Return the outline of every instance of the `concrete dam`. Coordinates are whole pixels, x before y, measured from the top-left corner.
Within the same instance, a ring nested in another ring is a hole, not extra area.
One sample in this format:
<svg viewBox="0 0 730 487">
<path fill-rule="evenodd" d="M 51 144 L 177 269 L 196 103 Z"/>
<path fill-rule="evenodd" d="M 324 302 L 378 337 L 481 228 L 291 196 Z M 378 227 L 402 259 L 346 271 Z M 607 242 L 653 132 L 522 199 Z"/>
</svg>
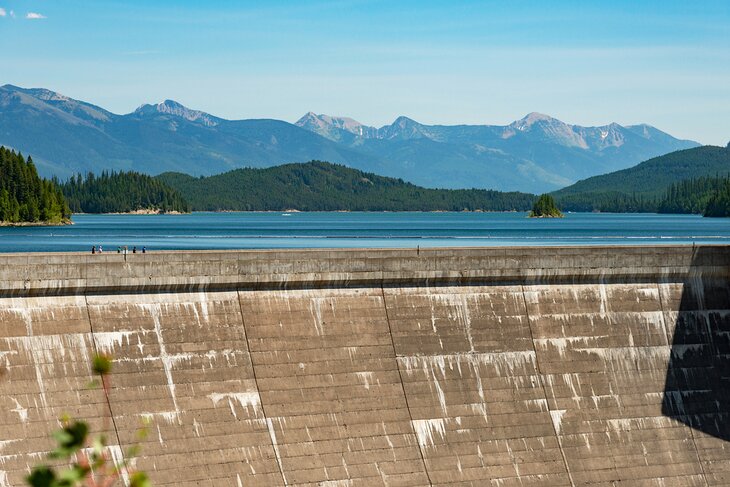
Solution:
<svg viewBox="0 0 730 487">
<path fill-rule="evenodd" d="M 54 445 L 50 436 L 64 414 L 88 420 L 95 432 L 107 428 L 110 456 L 120 461 L 143 421 L 150 421 L 136 465 L 149 473 L 154 485 L 197 486 L 709 486 L 730 484 L 730 247 L 725 246 L 604 247 L 183 252 L 135 254 L 0 254 L 0 487 L 18 486 Z M 89 359 L 98 351 L 114 356 L 111 392 L 87 387 L 93 376 Z"/>
</svg>

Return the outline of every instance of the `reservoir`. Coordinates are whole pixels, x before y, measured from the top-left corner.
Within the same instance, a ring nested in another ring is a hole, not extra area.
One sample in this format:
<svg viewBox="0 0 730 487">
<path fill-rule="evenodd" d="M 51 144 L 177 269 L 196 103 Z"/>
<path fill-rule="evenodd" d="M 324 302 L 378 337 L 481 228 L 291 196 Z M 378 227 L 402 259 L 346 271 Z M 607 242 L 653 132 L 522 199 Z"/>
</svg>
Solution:
<svg viewBox="0 0 730 487">
<path fill-rule="evenodd" d="M 570 213 L 561 219 L 528 219 L 525 213 L 475 213 L 459 212 L 428 213 L 412 212 L 386 213 L 337 212 L 247 212 L 213 213 L 198 212 L 184 215 L 73 215 L 74 225 L 62 227 L 0 227 L 0 252 L 57 251 L 86 251 L 93 245 L 102 245 L 105 251 L 114 251 L 121 245 L 145 247 L 149 250 L 258 249 L 275 248 L 383 248 L 520 246 L 608 245 L 711 244 L 730 243 L 730 220 L 701 217 L 694 215 Z"/>
</svg>

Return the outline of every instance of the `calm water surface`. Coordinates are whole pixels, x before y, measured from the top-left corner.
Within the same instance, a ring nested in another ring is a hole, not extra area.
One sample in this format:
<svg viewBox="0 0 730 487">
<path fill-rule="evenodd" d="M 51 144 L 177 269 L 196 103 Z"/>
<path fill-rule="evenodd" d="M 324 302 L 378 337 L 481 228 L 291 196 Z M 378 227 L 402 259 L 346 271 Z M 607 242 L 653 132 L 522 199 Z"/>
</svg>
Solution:
<svg viewBox="0 0 730 487">
<path fill-rule="evenodd" d="M 175 249 L 332 248 L 341 247 L 400 247 L 538 245 L 651 245 L 685 243 L 730 243 L 730 219 L 714 219 L 691 215 L 615 214 L 573 213 L 562 219 L 527 219 L 525 213 L 349 213 L 332 212 L 310 213 L 247 213 L 196 213 L 185 215 L 77 215 L 73 217 L 74 225 L 63 227 L 42 227 L 0 228 L 0 252 L 51 251 L 89 251 L 92 245 L 103 245 L 106 251 L 115 250 L 118 245 L 146 246 L 148 250 Z"/>
</svg>

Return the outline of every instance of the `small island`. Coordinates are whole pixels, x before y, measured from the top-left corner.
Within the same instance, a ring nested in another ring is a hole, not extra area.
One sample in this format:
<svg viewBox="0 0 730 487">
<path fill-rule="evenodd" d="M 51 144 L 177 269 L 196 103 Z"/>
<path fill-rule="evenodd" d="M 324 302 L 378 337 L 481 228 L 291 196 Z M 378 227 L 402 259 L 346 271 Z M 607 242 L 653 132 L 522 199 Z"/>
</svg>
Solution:
<svg viewBox="0 0 730 487">
<path fill-rule="evenodd" d="M 529 216 L 531 218 L 562 218 L 564 215 L 558 208 L 553 197 L 548 194 L 542 194 L 534 204 Z"/>
</svg>

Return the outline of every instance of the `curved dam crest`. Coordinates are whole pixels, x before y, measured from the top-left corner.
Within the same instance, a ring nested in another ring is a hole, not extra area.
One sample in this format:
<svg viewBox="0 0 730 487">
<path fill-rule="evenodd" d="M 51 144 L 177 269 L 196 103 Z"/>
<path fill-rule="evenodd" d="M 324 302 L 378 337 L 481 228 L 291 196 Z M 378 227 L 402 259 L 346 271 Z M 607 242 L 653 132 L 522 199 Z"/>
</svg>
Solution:
<svg viewBox="0 0 730 487">
<path fill-rule="evenodd" d="M 155 485 L 202 486 L 485 486 L 730 486 L 730 246 L 667 247 L 605 247 L 185 252 L 134 254 L 0 254 L 0 483 L 1 487 L 22 485 L 25 474 L 53 447 L 50 434 L 64 413 L 89 420 L 94 431 L 107 430 L 112 457 L 121 459 L 144 419 L 151 425 L 136 466 L 149 472 Z M 90 358 L 96 352 L 110 353 L 115 358 L 110 395 L 86 387 L 92 378 Z"/>
</svg>

